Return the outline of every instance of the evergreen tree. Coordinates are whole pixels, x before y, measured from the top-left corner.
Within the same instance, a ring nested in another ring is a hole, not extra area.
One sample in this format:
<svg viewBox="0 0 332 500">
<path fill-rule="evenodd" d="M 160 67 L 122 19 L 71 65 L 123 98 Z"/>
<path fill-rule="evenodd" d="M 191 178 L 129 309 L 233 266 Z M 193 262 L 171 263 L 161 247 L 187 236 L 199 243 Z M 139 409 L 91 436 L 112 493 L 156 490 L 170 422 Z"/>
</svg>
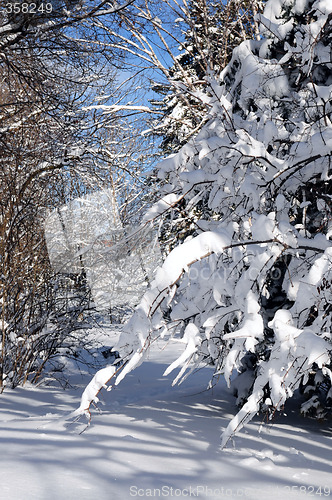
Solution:
<svg viewBox="0 0 332 500">
<path fill-rule="evenodd" d="M 155 121 L 155 132 L 162 137 L 161 150 L 162 154 L 170 154 L 178 151 L 203 124 L 206 116 L 206 105 L 199 94 L 207 88 L 206 75 L 210 72 L 217 74 L 224 68 L 229 61 L 233 50 L 239 43 L 245 39 L 254 37 L 256 32 L 254 17 L 262 8 L 263 0 L 237 2 L 236 0 L 229 0 L 225 2 L 217 2 L 209 0 L 191 0 L 184 8 L 185 16 L 177 19 L 179 23 L 183 24 L 181 50 L 169 72 L 170 80 L 169 85 L 165 87 L 160 85 L 154 87 L 154 90 L 165 96 L 160 103 L 155 101 L 163 116 L 162 121 Z"/>
<path fill-rule="evenodd" d="M 182 50 L 169 72 L 170 78 L 168 87 L 158 86 L 154 88 L 166 97 L 160 102 L 154 101 L 162 113 L 162 119 L 155 121 L 155 132 L 162 137 L 160 148 L 162 154 L 166 155 L 177 152 L 190 138 L 196 134 L 208 119 L 208 102 L 205 96 L 213 91 L 207 82 L 207 76 L 212 73 L 218 75 L 230 60 L 233 49 L 245 39 L 259 37 L 258 27 L 254 17 L 262 8 L 264 2 L 260 0 L 239 2 L 235 0 L 229 0 L 225 2 L 217 2 L 209 0 L 191 0 L 185 7 L 186 16 L 177 20 L 185 25 L 182 32 L 184 41 L 181 45 Z M 173 211 L 165 216 L 160 236 L 160 241 L 165 255 L 187 237 L 195 231 L 197 219 L 204 217 L 214 217 L 214 212 L 201 200 L 196 206 L 190 217 L 184 213 L 182 204 L 178 204 Z"/>
<path fill-rule="evenodd" d="M 324 0 L 269 0 L 260 19 L 262 40 L 245 41 L 236 48 L 229 63 L 219 77 L 209 76 L 212 92 L 205 96 L 210 110 L 208 121 L 197 136 L 159 166 L 159 177 L 168 181 L 164 188 L 164 196 L 146 216 L 147 221 L 180 204 L 184 217 L 190 218 L 201 201 L 214 215 L 200 218 L 192 235 L 170 253 L 125 329 L 117 346 L 123 361 L 122 369 L 112 366 L 97 375 L 83 396 L 79 413 L 87 410 L 98 391 L 111 377 L 117 385 L 124 376 L 143 361 L 154 338 L 179 337 L 184 344 L 184 352 L 166 370 L 166 374 L 180 367 L 174 383 L 180 382 L 194 369 L 204 363 L 216 367 L 211 386 L 223 375 L 230 386 L 232 374 L 237 373 L 232 383 L 240 409 L 223 433 L 222 446 L 258 412 L 265 412 L 270 420 L 296 391 L 304 393 L 302 412 L 322 417 L 331 411 L 331 330 L 332 226 L 331 222 L 332 74 L 331 40 L 332 34 L 332 5 Z"/>
</svg>

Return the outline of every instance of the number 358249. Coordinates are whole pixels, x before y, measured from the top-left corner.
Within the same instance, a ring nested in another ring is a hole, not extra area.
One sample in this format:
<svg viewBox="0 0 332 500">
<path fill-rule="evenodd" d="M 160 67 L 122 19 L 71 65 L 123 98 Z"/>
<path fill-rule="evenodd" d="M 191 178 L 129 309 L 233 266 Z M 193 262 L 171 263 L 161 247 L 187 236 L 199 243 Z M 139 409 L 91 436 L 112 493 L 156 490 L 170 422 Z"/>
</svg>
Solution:
<svg viewBox="0 0 332 500">
<path fill-rule="evenodd" d="M 35 3 L 19 2 L 15 2 L 11 3 L 7 3 L 5 7 L 7 14 L 21 14 L 19 13 L 27 14 L 35 14 L 46 13 L 48 14 L 52 12 L 53 8 L 52 4 L 43 2 L 39 4 Z"/>
</svg>

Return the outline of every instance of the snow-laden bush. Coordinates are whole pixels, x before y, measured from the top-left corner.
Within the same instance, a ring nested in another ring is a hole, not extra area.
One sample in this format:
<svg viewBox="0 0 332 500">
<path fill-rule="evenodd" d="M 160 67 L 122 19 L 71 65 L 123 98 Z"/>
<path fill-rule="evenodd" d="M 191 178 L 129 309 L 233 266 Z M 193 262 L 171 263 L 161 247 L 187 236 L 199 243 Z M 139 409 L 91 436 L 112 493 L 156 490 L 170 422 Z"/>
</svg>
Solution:
<svg viewBox="0 0 332 500">
<path fill-rule="evenodd" d="M 183 354 L 167 368 L 166 373 L 179 369 L 173 383 L 180 382 L 196 367 L 205 363 L 215 367 L 211 385 L 222 375 L 234 386 L 240 410 L 223 433 L 222 446 L 259 411 L 266 411 L 271 418 L 299 388 L 308 397 L 302 409 L 306 413 L 326 414 L 331 400 L 331 301 L 332 253 L 331 236 L 332 64 L 331 53 L 332 31 L 332 5 L 330 1 L 269 0 L 261 19 L 261 40 L 244 42 L 234 50 L 231 61 L 219 77 L 208 76 L 210 93 L 199 95 L 210 107 L 209 121 L 194 139 L 160 165 L 159 174 L 164 181 L 164 198 L 145 216 L 147 222 L 181 205 L 183 216 L 191 227 L 186 240 L 169 254 L 124 330 L 116 347 L 124 363 L 111 366 L 98 373 L 84 392 L 78 413 L 89 412 L 90 403 L 111 378 L 115 385 L 143 361 L 155 338 L 179 337 L 184 345 Z"/>
</svg>

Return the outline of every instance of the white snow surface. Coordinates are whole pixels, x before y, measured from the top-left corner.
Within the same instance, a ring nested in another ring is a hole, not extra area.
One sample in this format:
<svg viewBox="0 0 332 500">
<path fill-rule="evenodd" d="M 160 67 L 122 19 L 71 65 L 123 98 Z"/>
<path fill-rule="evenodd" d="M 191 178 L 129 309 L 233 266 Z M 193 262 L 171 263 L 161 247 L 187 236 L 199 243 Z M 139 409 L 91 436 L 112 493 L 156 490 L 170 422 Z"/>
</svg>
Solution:
<svg viewBox="0 0 332 500">
<path fill-rule="evenodd" d="M 251 500 L 268 499 L 330 498 L 332 489 L 330 456 L 331 442 L 331 422 L 319 422 L 299 417 L 293 410 L 291 400 L 282 414 L 276 417 L 272 423 L 261 425 L 260 420 L 253 420 L 236 437 L 233 443 L 222 451 L 217 437 L 236 412 L 234 398 L 221 383 L 212 391 L 204 391 L 210 377 L 210 368 L 203 369 L 192 375 L 180 386 L 172 387 L 170 378 L 163 377 L 166 366 L 182 352 L 179 343 L 174 342 L 165 349 L 165 344 L 155 344 L 146 362 L 125 378 L 120 386 L 110 392 L 102 391 L 100 398 L 103 402 L 101 413 L 93 412 L 91 425 L 83 432 L 87 421 L 71 422 L 65 419 L 77 405 L 81 394 L 90 377 L 87 373 L 71 373 L 71 386 L 64 391 L 55 385 L 19 388 L 5 391 L 1 396 L 0 425 L 1 459 L 0 470 L 0 499 L 5 500 L 110 500 L 137 498 L 180 498 L 221 499 L 242 497 Z"/>
</svg>

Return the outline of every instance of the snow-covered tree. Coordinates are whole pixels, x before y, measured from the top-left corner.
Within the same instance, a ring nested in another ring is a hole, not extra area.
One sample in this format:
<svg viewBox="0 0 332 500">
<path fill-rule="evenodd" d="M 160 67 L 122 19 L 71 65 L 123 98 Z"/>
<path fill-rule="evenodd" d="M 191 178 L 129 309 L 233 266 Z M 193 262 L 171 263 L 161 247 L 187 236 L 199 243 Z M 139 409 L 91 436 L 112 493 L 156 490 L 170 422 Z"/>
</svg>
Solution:
<svg viewBox="0 0 332 500">
<path fill-rule="evenodd" d="M 219 77 L 208 75 L 209 93 L 198 93 L 209 107 L 208 121 L 201 131 L 178 152 L 159 165 L 159 177 L 167 180 L 162 199 L 146 214 L 145 222 L 149 223 L 180 204 L 184 217 L 191 217 L 200 203 L 206 204 L 214 215 L 195 220 L 195 231 L 169 254 L 124 330 L 116 348 L 121 353 L 122 365 L 110 366 L 97 373 L 83 394 L 78 414 L 89 413 L 90 404 L 109 380 L 116 385 L 132 370 L 143 362 L 155 338 L 177 338 L 184 343 L 183 353 L 166 369 L 166 374 L 179 369 L 173 383 L 179 383 L 194 369 L 205 364 L 215 366 L 211 387 L 222 375 L 234 389 L 240 409 L 223 433 L 222 446 L 258 412 L 266 412 L 270 419 L 298 389 L 306 396 L 301 411 L 323 417 L 331 408 L 331 331 L 332 225 L 331 221 L 332 79 L 332 4 L 325 0 L 270 0 L 259 17 L 261 40 L 242 42 L 234 51 L 230 61 Z"/>
<path fill-rule="evenodd" d="M 260 37 L 255 15 L 262 10 L 263 1 L 238 2 L 237 0 L 229 0 L 225 2 L 216 2 L 209 0 L 194 0 L 184 4 L 183 8 L 178 13 L 178 17 L 175 22 L 179 25 L 182 33 L 183 41 L 180 46 L 181 52 L 175 57 L 175 61 L 169 71 L 169 84 L 154 87 L 166 96 L 161 102 L 155 101 L 156 108 L 162 112 L 162 118 L 154 119 L 154 130 L 156 135 L 161 137 L 160 151 L 163 156 L 177 152 L 192 136 L 196 135 L 208 119 L 208 102 L 201 97 L 210 91 L 205 76 L 210 73 L 219 74 L 231 58 L 233 49 L 245 40 Z M 213 215 L 205 203 L 196 204 L 194 217 L 188 218 L 183 216 L 182 205 L 177 205 L 168 217 L 168 224 L 165 217 L 160 236 L 163 250 L 166 256 L 171 249 L 193 232 L 195 228 L 195 220 Z"/>
<path fill-rule="evenodd" d="M 206 85 L 205 75 L 210 72 L 219 73 L 226 66 L 232 54 L 232 50 L 244 40 L 258 35 L 257 23 L 254 16 L 262 9 L 262 1 L 247 1 L 228 0 L 224 2 L 216 2 L 209 0 L 193 0 L 184 3 L 182 8 L 178 12 L 178 17 L 175 21 L 181 29 L 183 40 L 180 46 L 180 53 L 175 57 L 175 61 L 169 71 L 169 85 L 157 85 L 153 88 L 165 96 L 161 102 L 154 102 L 162 114 L 162 120 L 155 120 L 155 134 L 162 136 L 161 149 L 163 155 L 176 152 L 200 129 L 206 119 L 206 104 L 194 93 L 198 90 L 204 90 Z"/>
</svg>

